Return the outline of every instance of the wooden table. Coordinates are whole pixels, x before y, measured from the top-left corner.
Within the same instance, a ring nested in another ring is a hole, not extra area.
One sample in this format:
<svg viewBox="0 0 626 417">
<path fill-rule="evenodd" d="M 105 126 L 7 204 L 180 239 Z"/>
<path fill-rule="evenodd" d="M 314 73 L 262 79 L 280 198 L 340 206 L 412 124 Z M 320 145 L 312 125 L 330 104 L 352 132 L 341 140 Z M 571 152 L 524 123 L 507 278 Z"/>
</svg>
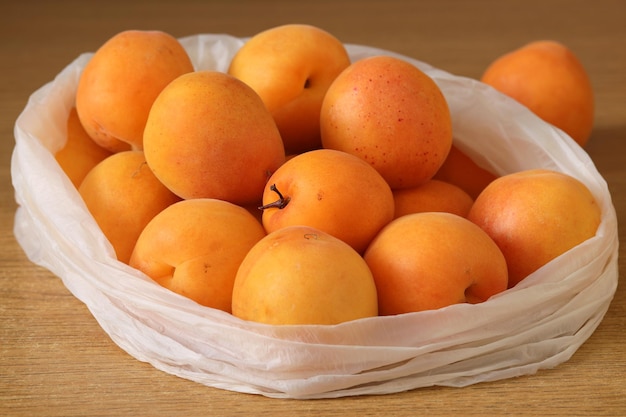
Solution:
<svg viewBox="0 0 626 417">
<path fill-rule="evenodd" d="M 161 29 L 179 37 L 200 33 L 227 33 L 244 37 L 278 24 L 300 22 L 321 26 L 346 42 L 376 46 L 412 56 L 459 75 L 478 77 L 493 58 L 528 41 L 544 38 L 560 40 L 573 49 L 589 71 L 596 94 L 597 110 L 594 133 L 586 149 L 609 184 L 620 223 L 626 221 L 626 43 L 626 3 L 622 0 L 495 1 L 359 1 L 355 0 L 299 2 L 281 1 L 156 1 L 111 0 L 104 2 L 62 1 L 5 1 L 0 8 L 0 85 L 1 180 L 0 197 L 0 415 L 11 416 L 181 415 L 190 416 L 225 415 L 414 415 L 447 416 L 461 415 L 626 416 L 626 290 L 620 286 L 606 316 L 592 337 L 564 365 L 529 376 L 476 385 L 460 389 L 436 387 L 391 395 L 310 401 L 278 400 L 214 389 L 161 372 L 130 357 L 110 340 L 83 304 L 74 298 L 55 275 L 29 262 L 12 235 L 15 205 L 10 177 L 10 158 L 13 147 L 13 126 L 30 93 L 45 83 L 82 52 L 94 50 L 109 37 L 124 29 Z M 624 248 L 620 250 L 620 276 L 626 271 Z"/>
</svg>

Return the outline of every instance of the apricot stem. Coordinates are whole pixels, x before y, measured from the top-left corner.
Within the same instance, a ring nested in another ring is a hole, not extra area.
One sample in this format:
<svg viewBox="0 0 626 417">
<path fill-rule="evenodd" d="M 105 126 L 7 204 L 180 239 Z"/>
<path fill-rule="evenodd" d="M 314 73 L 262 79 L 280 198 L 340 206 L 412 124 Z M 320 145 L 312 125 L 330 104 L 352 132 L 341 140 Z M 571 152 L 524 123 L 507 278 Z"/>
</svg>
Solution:
<svg viewBox="0 0 626 417">
<path fill-rule="evenodd" d="M 270 185 L 270 190 L 274 192 L 278 195 L 279 199 L 271 203 L 266 204 L 257 208 L 260 210 L 264 210 L 270 208 L 275 208 L 282 209 L 286 207 L 290 201 L 290 197 L 288 196 L 284 197 L 280 191 L 277 188 L 275 184 Z"/>
</svg>

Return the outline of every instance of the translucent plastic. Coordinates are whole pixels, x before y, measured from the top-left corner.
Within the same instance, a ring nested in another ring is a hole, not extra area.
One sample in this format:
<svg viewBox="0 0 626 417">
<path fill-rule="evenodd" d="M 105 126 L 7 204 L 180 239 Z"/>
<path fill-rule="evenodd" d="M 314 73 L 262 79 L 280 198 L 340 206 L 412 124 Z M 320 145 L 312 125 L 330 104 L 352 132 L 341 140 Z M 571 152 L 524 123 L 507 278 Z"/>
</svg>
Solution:
<svg viewBox="0 0 626 417">
<path fill-rule="evenodd" d="M 485 167 L 500 174 L 537 167 L 551 168 L 575 176 L 588 186 L 602 207 L 602 220 L 597 235 L 541 268 L 515 287 L 479 305 L 458 304 L 441 310 L 359 320 L 334 326 L 269 326 L 242 321 L 224 312 L 206 308 L 162 288 L 137 271 L 115 260 L 112 248 L 84 206 L 80 196 L 54 160 L 53 153 L 64 145 L 66 119 L 72 106 L 79 75 L 92 54 L 82 54 L 49 83 L 33 93 L 15 125 L 16 144 L 12 158 L 12 179 L 18 204 L 14 232 L 29 259 L 53 272 L 76 297 L 84 302 L 111 339 L 132 356 L 163 371 L 213 387 L 274 397 L 299 398 L 325 398 L 355 395 L 391 393 L 433 385 L 460 386 L 535 373 L 538 369 L 551 368 L 567 360 L 599 325 L 616 290 L 618 278 L 618 244 L 616 215 L 606 183 L 587 154 L 563 133 L 539 119 L 522 106 L 475 80 L 455 76 L 413 59 L 382 50 L 356 45 L 346 45 L 353 60 L 376 54 L 394 55 L 412 62 L 434 78 L 446 96 L 452 111 L 456 145 Z M 198 69 L 226 70 L 230 58 L 245 40 L 225 35 L 199 35 L 180 39 Z"/>
</svg>

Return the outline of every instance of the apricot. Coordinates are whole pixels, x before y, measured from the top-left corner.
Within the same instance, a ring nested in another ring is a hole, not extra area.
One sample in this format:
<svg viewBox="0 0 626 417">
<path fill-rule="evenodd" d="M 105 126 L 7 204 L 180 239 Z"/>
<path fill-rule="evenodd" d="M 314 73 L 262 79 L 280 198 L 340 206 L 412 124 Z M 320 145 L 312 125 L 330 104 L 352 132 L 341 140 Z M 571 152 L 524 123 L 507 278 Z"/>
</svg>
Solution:
<svg viewBox="0 0 626 417">
<path fill-rule="evenodd" d="M 432 178 L 448 155 L 452 142 L 452 128 L 450 112 L 445 98 L 434 80 L 409 62 L 391 56 L 373 56 L 354 62 L 338 76 L 329 88 L 322 104 L 320 126 L 323 147 L 347 152 L 360 157 L 374 167 L 393 188 L 405 188 L 417 186 Z"/>
<path fill-rule="evenodd" d="M 230 312 L 233 285 L 238 268 L 247 253 L 265 234 L 263 227 L 246 209 L 223 200 L 211 199 L 192 199 L 178 202 L 166 208 L 152 219 L 146 226 L 138 238 L 129 263 L 133 267 L 143 272 L 160 285 L 170 290 L 195 301 L 202 305 Z"/>
<path fill-rule="evenodd" d="M 524 105 L 542 119 L 561 129 L 583 147 L 590 138 L 594 121 L 594 94 L 589 76 L 578 57 L 567 47 L 561 43 L 549 39 L 531 42 L 496 59 L 488 66 L 481 78 L 482 81 Z"/>
<path fill-rule="evenodd" d="M 465 218 L 450 213 L 438 212 L 408 214 L 396 219 L 387 225 L 371 243 L 364 255 L 364 259 L 372 272 L 377 287 L 379 315 L 390 315 L 436 309 L 460 303 L 480 303 L 507 289 L 507 265 L 502 252 L 489 236 L 479 227 Z"/>
<path fill-rule="evenodd" d="M 561 254 L 595 235 L 601 220 L 601 210 L 590 190 L 579 180 L 567 174 L 545 169 L 533 169 L 505 175 L 495 180 L 478 196 L 468 214 L 468 219 L 480 226 L 499 246 L 507 261 L 509 277 L 509 284 L 512 288 L 530 274 Z"/>
<path fill-rule="evenodd" d="M 139 235 L 147 223 L 158 213 L 180 199 L 158 181 L 147 165 L 142 151 L 122 151 L 111 155 L 95 166 L 85 177 L 78 190 L 88 209 L 113 247 L 118 260 L 124 263 L 128 263 L 132 250 Z"/>
<path fill-rule="evenodd" d="M 181 75 L 194 70 L 193 65 L 186 51 L 177 39 L 166 33 L 159 31 L 128 30 L 116 34 L 104 43 L 94 54 L 85 67 L 80 77 L 76 94 L 76 107 L 82 124 L 89 135 L 101 146 L 113 152 L 131 149 L 142 149 L 142 135 L 151 105 L 162 89 L 171 81 Z"/>
<path fill-rule="evenodd" d="M 376 288 L 371 272 L 361 256 L 346 243 L 317 229 L 305 226 L 291 226 L 272 232 L 262 239 L 252 248 L 241 263 L 235 279 L 232 297 L 232 314 L 244 320 L 277 325 L 300 324 L 330 325 L 378 315 Z"/>
<path fill-rule="evenodd" d="M 453 144 L 448 155 L 442 165 L 432 178 L 450 183 L 459 187 L 469 194 L 472 199 L 475 199 L 488 184 L 499 176 L 480 166 L 475 162 L 465 153 Z"/>
<path fill-rule="evenodd" d="M 144 150 L 148 164 L 158 178 L 173 192 L 184 199 L 197 198 L 216 198 L 242 205 L 260 201 L 264 187 L 269 177 L 285 160 L 285 152 L 280 134 L 271 115 L 256 92 L 243 82 L 228 74 L 207 70 L 184 74 L 166 86 L 154 102 L 149 114 L 144 133 Z"/>
<path fill-rule="evenodd" d="M 422 212 L 446 212 L 456 214 L 465 218 L 473 203 L 473 199 L 463 190 L 457 186 L 440 180 L 432 179 L 425 183 L 416 187 L 393 190 L 395 206 L 395 218 L 408 214 Z"/>
<path fill-rule="evenodd" d="M 86 132 L 81 124 L 75 106 L 70 111 L 66 125 L 67 128 L 66 141 L 62 148 L 55 153 L 55 159 L 75 187 L 78 188 L 84 178 L 91 169 L 105 158 L 111 155 L 111 152 L 98 145 Z"/>
<path fill-rule="evenodd" d="M 288 160 L 270 177 L 263 194 L 263 210 L 262 221 L 266 231 L 270 233 L 286 226 L 299 225 L 310 226 L 332 235 L 344 241 L 361 253 L 379 230 L 394 217 L 394 204 L 392 192 L 388 184 L 374 168 L 358 157 L 344 152 L 327 149 L 320 149 L 303 153 Z"/>
<path fill-rule="evenodd" d="M 253 36 L 237 51 L 230 64 L 228 72 L 251 86 L 260 96 L 275 119 L 287 152 L 299 153 L 321 147 L 320 130 L 320 112 L 322 101 L 330 84 L 350 63 L 350 57 L 341 41 L 323 29 L 311 25 L 301 24 L 287 24 L 268 29 Z"/>
</svg>

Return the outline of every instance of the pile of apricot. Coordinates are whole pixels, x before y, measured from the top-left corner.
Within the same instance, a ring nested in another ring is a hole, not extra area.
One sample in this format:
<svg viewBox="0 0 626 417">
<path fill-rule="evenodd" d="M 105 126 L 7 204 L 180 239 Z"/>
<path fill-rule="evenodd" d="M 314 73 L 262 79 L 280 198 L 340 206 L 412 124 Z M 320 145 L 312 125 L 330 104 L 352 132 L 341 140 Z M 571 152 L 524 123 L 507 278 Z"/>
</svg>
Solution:
<svg viewBox="0 0 626 417">
<path fill-rule="evenodd" d="M 196 69 L 179 40 L 164 32 L 129 30 L 113 36 L 96 51 L 83 70 L 76 93 L 76 105 L 69 115 L 67 142 L 56 157 L 115 251 L 118 260 L 142 271 L 160 285 L 205 306 L 220 309 L 246 320 L 275 324 L 334 324 L 361 318 L 436 309 L 459 303 L 481 303 L 513 286 L 551 260 L 594 235 L 601 219 L 600 208 L 587 187 L 570 175 L 541 169 L 499 176 L 476 164 L 454 145 L 451 115 L 444 95 L 432 78 L 409 62 L 392 56 L 373 56 L 352 62 L 342 42 L 327 32 L 314 26 L 290 24 L 271 28 L 250 38 L 233 56 L 227 71 Z M 592 96 L 584 94 L 586 78 L 571 54 L 549 42 L 522 50 L 503 64 L 494 63 L 483 79 L 505 91 L 505 74 L 518 70 L 529 54 L 535 70 L 544 55 L 552 61 L 543 70 L 545 84 L 525 93 L 538 113 L 567 105 L 547 103 L 549 78 L 571 81 L 584 114 L 594 111 Z M 587 116 L 571 127 L 572 136 L 583 144 L 591 132 Z M 558 124 L 563 116 L 553 115 L 551 123 Z M 558 68 L 558 76 L 550 75 L 550 68 Z"/>
</svg>

